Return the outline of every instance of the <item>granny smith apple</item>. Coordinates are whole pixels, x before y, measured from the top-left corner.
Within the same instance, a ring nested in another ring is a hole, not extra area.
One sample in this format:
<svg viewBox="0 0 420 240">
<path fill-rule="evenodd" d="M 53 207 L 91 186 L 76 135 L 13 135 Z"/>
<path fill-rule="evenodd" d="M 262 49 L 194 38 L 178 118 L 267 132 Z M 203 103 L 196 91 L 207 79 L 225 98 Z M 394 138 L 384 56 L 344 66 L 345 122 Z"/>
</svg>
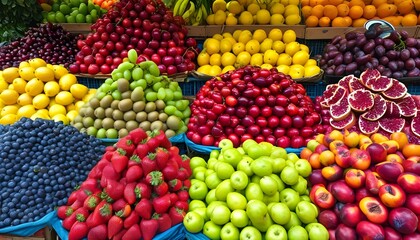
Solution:
<svg viewBox="0 0 420 240">
<path fill-rule="evenodd" d="M 263 202 L 268 205 L 269 204 L 273 202 L 279 202 L 280 200 L 280 196 L 279 192 L 274 192 L 276 193 L 270 196 L 265 194 L 264 194 L 263 198 Z"/>
<path fill-rule="evenodd" d="M 268 175 L 267 176 L 263 176 L 260 180 L 260 184 L 261 190 L 262 190 L 264 194 L 271 196 L 275 194 L 278 190 L 278 186 L 277 181 L 272 178 Z"/>
<path fill-rule="evenodd" d="M 329 234 L 327 229 L 322 224 L 318 223 L 311 223 L 307 225 L 306 225 L 305 229 L 307 230 L 309 237 L 309 239 L 314 240 L 314 239 L 319 240 L 328 240 L 329 238 Z"/>
<path fill-rule="evenodd" d="M 286 184 L 291 186 L 292 185 L 296 184 L 298 182 L 299 174 L 295 168 L 291 166 L 286 166 L 282 171 L 280 175 L 281 180 Z"/>
<path fill-rule="evenodd" d="M 189 211 L 192 211 L 197 208 L 206 208 L 206 204 L 201 200 L 198 200 L 194 199 L 196 200 L 191 200 L 189 203 Z"/>
<path fill-rule="evenodd" d="M 293 189 L 301 195 L 305 194 L 307 189 L 307 180 L 301 176 L 298 176 L 298 182 L 291 186 L 292 188 Z"/>
<path fill-rule="evenodd" d="M 248 139 L 242 143 L 242 147 L 246 153 L 247 151 L 248 153 L 249 148 L 253 147 L 254 146 L 259 144 L 254 140 L 252 139 Z"/>
<path fill-rule="evenodd" d="M 247 199 L 242 194 L 235 192 L 231 192 L 227 194 L 226 202 L 228 207 L 232 210 L 241 209 L 246 209 L 247 203 Z"/>
<path fill-rule="evenodd" d="M 223 225 L 229 222 L 231 213 L 230 209 L 227 206 L 223 205 L 216 205 L 210 215 L 210 220 L 216 224 L 221 225 Z"/>
<path fill-rule="evenodd" d="M 256 183 L 259 184 L 261 179 L 261 177 L 256 175 L 253 175 L 250 179 L 250 180 L 252 183 Z"/>
<path fill-rule="evenodd" d="M 261 177 L 270 175 L 271 173 L 272 175 L 272 169 L 271 158 L 270 158 L 266 156 L 262 156 L 254 160 L 251 164 L 251 168 L 254 174 Z"/>
<path fill-rule="evenodd" d="M 259 200 L 250 200 L 247 205 L 246 212 L 254 227 L 263 232 L 267 230 L 269 226 L 273 224 L 273 222 L 271 218 L 268 213 L 267 205 L 263 202 Z"/>
<path fill-rule="evenodd" d="M 244 228 L 243 228 L 240 233 L 239 239 L 242 240 L 262 240 L 262 235 L 260 231 L 256 228 L 252 226 L 248 226 Z"/>
<path fill-rule="evenodd" d="M 199 166 L 207 168 L 207 162 L 202 158 L 197 156 L 190 158 L 190 166 L 192 170 Z"/>
<path fill-rule="evenodd" d="M 273 224 L 268 228 L 266 233 L 265 234 L 265 239 L 268 240 L 287 240 L 288 236 L 287 232 L 283 226 L 277 224 Z"/>
<path fill-rule="evenodd" d="M 246 155 L 246 153 L 244 149 L 240 146 L 241 147 L 236 148 L 242 155 Z"/>
<path fill-rule="evenodd" d="M 194 212 L 188 212 L 185 216 L 183 220 L 183 223 L 187 231 L 191 232 L 192 233 L 197 233 L 202 231 L 204 224 L 204 220 L 198 213 Z"/>
<path fill-rule="evenodd" d="M 212 150 L 209 155 L 209 158 L 216 158 L 217 159 L 219 155 L 219 150 L 215 149 L 216 150 Z"/>
<path fill-rule="evenodd" d="M 311 173 L 312 172 L 312 168 L 308 160 L 304 159 L 300 159 L 296 161 L 295 166 L 295 167 L 298 172 L 300 176 L 304 177 L 308 177 Z"/>
<path fill-rule="evenodd" d="M 298 155 L 295 153 L 291 153 L 293 152 L 286 154 L 288 155 L 287 159 L 293 161 L 291 162 L 295 163 L 300 159 Z"/>
<path fill-rule="evenodd" d="M 225 179 L 227 180 L 223 180 L 216 188 L 216 190 L 215 195 L 217 200 L 222 201 L 226 201 L 227 194 L 235 191 L 231 184 L 231 183 L 230 179 Z"/>
<path fill-rule="evenodd" d="M 222 228 L 220 234 L 221 239 L 226 240 L 238 240 L 239 238 L 239 229 L 230 222 L 228 223 L 226 223 Z"/>
<path fill-rule="evenodd" d="M 244 156 L 240 162 L 239 162 L 237 166 L 237 170 L 240 171 L 244 172 L 248 176 L 252 176 L 254 174 L 251 168 L 251 164 L 254 160 L 251 158 L 247 156 Z"/>
<path fill-rule="evenodd" d="M 248 175 L 244 172 L 240 170 L 236 170 L 231 176 L 230 179 L 232 187 L 237 190 L 241 190 L 246 188 L 248 184 L 249 178 L 248 180 Z"/>
<path fill-rule="evenodd" d="M 258 200 L 262 201 L 264 195 L 259 184 L 255 183 L 249 183 L 245 191 L 245 195 L 248 201 L 253 200 Z"/>
<path fill-rule="evenodd" d="M 205 173 L 205 176 L 206 178 L 211 174 L 216 172 L 212 169 L 207 169 Z"/>
<path fill-rule="evenodd" d="M 205 199 L 206 204 L 209 204 L 214 201 L 217 201 L 216 194 L 215 196 L 216 190 L 217 189 L 211 189 L 207 194 L 206 198 Z"/>
<path fill-rule="evenodd" d="M 286 230 L 288 230 L 294 226 L 301 226 L 302 224 L 302 223 L 299 219 L 296 213 L 291 211 L 291 216 L 289 222 L 288 222 L 282 226 L 285 227 Z"/>
<path fill-rule="evenodd" d="M 208 192 L 208 190 L 207 185 L 202 181 L 198 180 L 193 182 L 189 190 L 189 195 L 191 199 L 202 200 L 204 200 L 205 199 Z"/>
<path fill-rule="evenodd" d="M 285 163 L 286 166 L 294 167 L 295 166 L 293 161 L 287 159 Z"/>
<path fill-rule="evenodd" d="M 264 155 L 270 156 L 270 155 L 272 152 L 273 148 L 273 144 L 272 144 L 268 142 L 260 142 L 259 144 L 263 149 L 263 150 L 266 154 Z"/>
<path fill-rule="evenodd" d="M 300 197 L 300 201 L 304 201 L 311 202 L 310 197 L 307 195 L 301 195 Z"/>
<path fill-rule="evenodd" d="M 298 193 L 294 190 L 290 188 L 286 188 L 280 192 L 280 201 L 284 203 L 288 206 L 291 211 L 294 211 L 296 207 L 296 206 L 300 201 L 300 197 Z"/>
<path fill-rule="evenodd" d="M 215 189 L 222 181 L 218 176 L 216 172 L 214 172 L 212 173 L 205 178 L 205 183 L 209 189 Z"/>
<path fill-rule="evenodd" d="M 227 207 L 227 206 L 226 202 L 218 201 L 214 201 L 212 202 L 209 204 L 208 204 L 206 212 L 209 217 L 211 216 L 212 212 L 216 206 L 223 205 Z"/>
<path fill-rule="evenodd" d="M 295 211 L 300 220 L 304 223 L 307 224 L 311 223 L 316 222 L 317 213 L 316 209 L 312 206 L 310 202 L 302 201 L 297 204 Z"/>
<path fill-rule="evenodd" d="M 278 203 L 274 203 L 269 209 L 269 213 L 273 221 L 278 224 L 283 225 L 289 222 L 291 217 L 291 213 L 290 210 L 286 204 L 279 202 Z"/>
<path fill-rule="evenodd" d="M 218 147 L 224 149 L 233 148 L 233 144 L 232 141 L 226 138 L 222 140 L 221 140 L 218 145 Z"/>
<path fill-rule="evenodd" d="M 245 210 L 240 209 L 236 209 L 231 212 L 230 221 L 233 224 L 237 227 L 240 228 L 242 228 L 248 225 L 249 223 L 249 219 L 247 215 Z"/>
<path fill-rule="evenodd" d="M 267 153 L 265 153 L 263 147 L 262 147 L 258 144 L 254 144 L 256 145 L 252 145 L 248 148 L 245 148 L 243 145 L 245 152 L 246 150 L 247 155 L 254 159 L 256 159 L 262 156 L 266 156 Z"/>
<path fill-rule="evenodd" d="M 283 170 L 286 165 L 286 160 L 283 158 L 272 158 L 271 156 L 272 168 L 272 172 L 275 173 L 279 173 Z"/>
<path fill-rule="evenodd" d="M 291 240 L 308 240 L 309 236 L 308 237 L 308 232 L 306 231 L 304 227 L 300 226 L 294 226 L 288 230 L 288 239 Z"/>
<path fill-rule="evenodd" d="M 202 217 L 204 221 L 208 221 L 209 219 L 209 217 L 207 215 L 207 208 L 205 207 L 201 208 L 196 208 L 193 210 L 192 211 L 197 213 Z"/>
<path fill-rule="evenodd" d="M 221 230 L 221 226 L 218 225 L 211 221 L 208 221 L 204 224 L 203 229 L 203 234 L 207 236 L 208 238 L 213 239 L 220 239 Z"/>
<path fill-rule="evenodd" d="M 199 180 L 204 181 L 205 179 L 205 174 L 207 170 L 207 168 L 199 166 L 195 168 L 192 172 L 193 178 Z"/>
<path fill-rule="evenodd" d="M 279 175 L 272 173 L 274 174 L 268 175 L 272 178 L 277 182 L 277 188 L 280 193 L 285 187 L 286 187 L 282 180 L 280 179 Z"/>
<path fill-rule="evenodd" d="M 218 177 L 222 180 L 229 179 L 232 174 L 236 171 L 235 170 L 229 163 L 223 162 L 219 162 L 217 165 L 216 172 Z"/>
<path fill-rule="evenodd" d="M 280 158 L 287 159 L 288 157 L 287 152 L 284 148 L 275 146 L 275 148 L 274 146 L 270 155 L 270 157 L 275 158 Z"/>
<path fill-rule="evenodd" d="M 243 154 L 242 154 L 235 148 L 231 148 L 224 150 L 223 155 L 223 157 L 225 162 L 230 164 L 232 167 L 236 168 L 238 164 L 242 159 Z"/>
<path fill-rule="evenodd" d="M 209 158 L 207 162 L 207 168 L 210 169 L 215 170 L 215 166 L 218 162 L 218 159 L 216 158 Z"/>
</svg>

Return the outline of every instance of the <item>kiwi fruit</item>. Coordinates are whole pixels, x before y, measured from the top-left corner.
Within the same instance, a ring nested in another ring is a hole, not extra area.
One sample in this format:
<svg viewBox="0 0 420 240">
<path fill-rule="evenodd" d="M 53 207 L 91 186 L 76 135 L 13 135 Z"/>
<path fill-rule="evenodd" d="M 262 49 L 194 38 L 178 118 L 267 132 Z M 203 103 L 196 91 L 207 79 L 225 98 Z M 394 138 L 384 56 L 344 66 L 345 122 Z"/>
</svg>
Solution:
<svg viewBox="0 0 420 240">
<path fill-rule="evenodd" d="M 126 91 L 121 94 L 123 100 L 124 99 L 130 99 L 132 91 L 130 90 L 128 91 Z"/>
<path fill-rule="evenodd" d="M 128 80 L 124 78 L 121 78 L 117 80 L 117 83 L 118 87 L 117 87 L 120 92 L 123 93 L 129 90 L 129 84 L 130 84 Z"/>
<path fill-rule="evenodd" d="M 158 119 L 161 121 L 165 123 L 167 120 L 168 119 L 168 115 L 165 113 L 163 112 L 159 114 Z"/>
<path fill-rule="evenodd" d="M 114 120 L 112 118 L 106 117 L 108 118 L 103 119 L 102 123 L 102 127 L 107 130 L 108 129 L 113 128 L 114 126 Z"/>
<path fill-rule="evenodd" d="M 132 110 L 125 112 L 123 116 L 123 119 L 126 121 L 135 120 L 136 118 L 136 113 Z"/>
<path fill-rule="evenodd" d="M 138 113 L 144 110 L 145 108 L 146 103 L 143 101 L 137 101 L 139 102 L 134 102 L 133 105 L 132 110 L 133 108 L 134 112 Z"/>
<path fill-rule="evenodd" d="M 142 122 L 147 120 L 147 118 L 148 114 L 145 112 L 140 112 L 136 114 L 136 118 L 135 118 L 137 122 Z"/>
<path fill-rule="evenodd" d="M 150 130 L 161 130 L 163 127 L 163 123 L 160 121 L 156 121 L 152 122 L 150 126 Z"/>
<path fill-rule="evenodd" d="M 166 123 L 168 127 L 169 128 L 176 131 L 177 130 L 179 129 L 180 125 L 180 119 L 178 117 L 174 116 L 169 116 L 166 122 Z"/>
<path fill-rule="evenodd" d="M 95 109 L 99 107 L 100 106 L 100 102 L 98 98 L 94 97 L 95 98 L 91 98 L 89 101 L 89 105 L 93 108 Z"/>
<path fill-rule="evenodd" d="M 78 128 L 78 132 L 79 130 L 80 132 L 83 127 L 83 124 L 80 122 L 78 122 L 73 125 L 77 130 Z"/>
<path fill-rule="evenodd" d="M 113 109 L 118 109 L 118 105 L 120 101 L 121 100 L 113 100 L 110 107 Z"/>
<path fill-rule="evenodd" d="M 105 112 L 104 108 L 100 107 L 99 107 L 95 109 L 94 113 L 95 117 L 99 119 L 103 119 L 105 116 Z"/>
<path fill-rule="evenodd" d="M 126 128 L 129 132 L 139 127 L 139 126 L 138 122 L 134 121 L 135 120 L 131 120 L 127 122 L 126 123 Z"/>
<path fill-rule="evenodd" d="M 86 118 L 87 117 L 93 117 L 91 118 L 95 117 L 94 113 L 94 109 L 92 107 L 88 106 L 85 111 Z"/>
<path fill-rule="evenodd" d="M 125 112 L 131 110 L 133 106 L 133 103 L 131 99 L 124 99 L 120 101 L 118 105 L 118 109 L 122 111 L 123 112 Z"/>
<path fill-rule="evenodd" d="M 145 111 L 148 113 L 152 112 L 156 110 L 156 104 L 153 102 L 147 102 L 145 107 Z"/>
<path fill-rule="evenodd" d="M 128 135 L 129 133 L 129 131 L 127 129 L 123 128 L 119 130 L 118 133 L 119 138 L 122 138 Z"/>
<path fill-rule="evenodd" d="M 85 117 L 86 109 L 86 107 L 82 107 L 81 109 L 80 107 L 79 113 L 80 118 L 81 117 Z"/>
<path fill-rule="evenodd" d="M 110 107 L 113 100 L 114 100 L 112 96 L 111 95 L 107 95 L 103 97 L 100 102 L 100 107 L 105 108 L 106 108 Z"/>
<path fill-rule="evenodd" d="M 126 122 L 122 120 L 116 120 L 114 123 L 114 128 L 118 130 L 122 129 L 126 127 Z"/>
<path fill-rule="evenodd" d="M 137 87 L 132 91 L 131 96 L 131 100 L 134 102 L 136 102 L 144 100 L 144 92 L 142 87 Z"/>
<path fill-rule="evenodd" d="M 108 118 L 112 118 L 113 110 L 112 108 L 106 108 L 105 111 L 105 117 Z"/>
<path fill-rule="evenodd" d="M 149 113 L 148 114 L 147 120 L 150 122 L 153 122 L 157 120 L 158 120 L 159 114 L 157 111 L 154 111 Z"/>
<path fill-rule="evenodd" d="M 155 100 L 156 110 L 160 111 L 158 110 L 163 110 L 166 106 L 165 102 L 163 100 L 160 99 L 156 101 Z"/>
<path fill-rule="evenodd" d="M 94 121 L 92 117 L 85 117 L 82 122 L 84 127 L 87 128 L 91 126 L 93 126 Z"/>
<path fill-rule="evenodd" d="M 74 119 L 73 122 L 76 123 L 80 123 L 83 119 L 81 115 L 77 115 Z"/>
<path fill-rule="evenodd" d="M 112 118 L 115 120 L 122 120 L 123 118 L 123 112 L 119 111 L 121 110 L 116 109 L 114 111 L 113 109 Z"/>
<path fill-rule="evenodd" d="M 171 129 L 167 129 L 165 132 L 166 137 L 168 138 L 172 137 L 176 135 L 176 132 L 175 131 Z"/>
<path fill-rule="evenodd" d="M 102 127 L 102 119 L 97 119 L 99 118 L 95 119 L 94 124 L 93 126 L 97 129 L 103 128 Z"/>
<path fill-rule="evenodd" d="M 152 124 L 148 121 L 144 121 L 140 123 L 139 126 L 141 128 L 145 131 L 149 131 L 150 129 L 150 125 Z"/>
</svg>

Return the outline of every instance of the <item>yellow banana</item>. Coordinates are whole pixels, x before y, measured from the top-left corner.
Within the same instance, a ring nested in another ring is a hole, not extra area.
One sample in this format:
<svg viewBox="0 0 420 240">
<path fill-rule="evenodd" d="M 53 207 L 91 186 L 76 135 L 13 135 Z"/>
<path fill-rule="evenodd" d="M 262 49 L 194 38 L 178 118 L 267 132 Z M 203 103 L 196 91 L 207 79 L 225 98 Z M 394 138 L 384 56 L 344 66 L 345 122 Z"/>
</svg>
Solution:
<svg viewBox="0 0 420 240">
<path fill-rule="evenodd" d="M 201 8 L 202 15 L 202 19 L 206 20 L 208 15 L 207 11 L 203 3 L 200 8 Z"/>
<path fill-rule="evenodd" d="M 188 0 L 183 0 L 181 4 L 178 12 L 178 16 L 181 16 L 185 13 L 186 9 L 187 6 L 190 1 Z"/>
<path fill-rule="evenodd" d="M 184 20 L 185 19 L 188 20 L 191 15 L 195 12 L 195 4 L 192 2 L 190 2 L 190 6 L 188 10 L 186 11 L 185 12 L 182 16 Z"/>
<path fill-rule="evenodd" d="M 179 9 L 181 5 L 181 3 L 184 1 L 176 1 L 175 5 L 173 9 L 173 14 L 174 16 L 178 16 Z"/>
</svg>

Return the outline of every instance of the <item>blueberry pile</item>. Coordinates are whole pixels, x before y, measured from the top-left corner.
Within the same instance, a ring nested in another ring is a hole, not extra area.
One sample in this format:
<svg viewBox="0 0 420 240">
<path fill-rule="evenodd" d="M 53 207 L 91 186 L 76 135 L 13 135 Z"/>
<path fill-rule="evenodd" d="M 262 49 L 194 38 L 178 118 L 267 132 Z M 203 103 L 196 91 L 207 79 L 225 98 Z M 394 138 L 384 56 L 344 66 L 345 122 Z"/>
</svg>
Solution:
<svg viewBox="0 0 420 240">
<path fill-rule="evenodd" d="M 38 220 L 53 210 L 57 206 L 64 205 L 68 197 L 75 187 L 83 182 L 92 168 L 104 153 L 105 149 L 100 140 L 88 135 L 80 133 L 76 128 L 52 121 L 40 119 L 32 120 L 23 117 L 13 125 L 0 127 L 0 228 L 17 225 Z"/>
</svg>

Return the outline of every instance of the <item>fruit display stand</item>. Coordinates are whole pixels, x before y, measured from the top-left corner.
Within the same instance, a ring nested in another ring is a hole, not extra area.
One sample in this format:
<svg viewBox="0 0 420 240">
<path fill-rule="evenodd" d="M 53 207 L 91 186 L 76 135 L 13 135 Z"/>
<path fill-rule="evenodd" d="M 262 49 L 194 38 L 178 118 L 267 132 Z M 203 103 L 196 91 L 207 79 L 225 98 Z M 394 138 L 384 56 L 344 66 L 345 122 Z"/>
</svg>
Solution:
<svg viewBox="0 0 420 240">
<path fill-rule="evenodd" d="M 53 232 L 52 225 L 59 220 L 56 215 L 56 211 L 53 211 L 37 221 L 23 224 L 16 226 L 5 227 L 0 229 L 0 239 L 5 240 L 23 240 L 27 239 L 36 240 L 42 240 L 40 239 L 51 240 L 56 239 L 56 234 L 54 230 Z"/>
<path fill-rule="evenodd" d="M 61 23 L 60 25 L 67 31 L 73 33 L 81 34 L 86 35 L 91 32 L 91 28 L 92 24 L 86 23 Z"/>
</svg>

